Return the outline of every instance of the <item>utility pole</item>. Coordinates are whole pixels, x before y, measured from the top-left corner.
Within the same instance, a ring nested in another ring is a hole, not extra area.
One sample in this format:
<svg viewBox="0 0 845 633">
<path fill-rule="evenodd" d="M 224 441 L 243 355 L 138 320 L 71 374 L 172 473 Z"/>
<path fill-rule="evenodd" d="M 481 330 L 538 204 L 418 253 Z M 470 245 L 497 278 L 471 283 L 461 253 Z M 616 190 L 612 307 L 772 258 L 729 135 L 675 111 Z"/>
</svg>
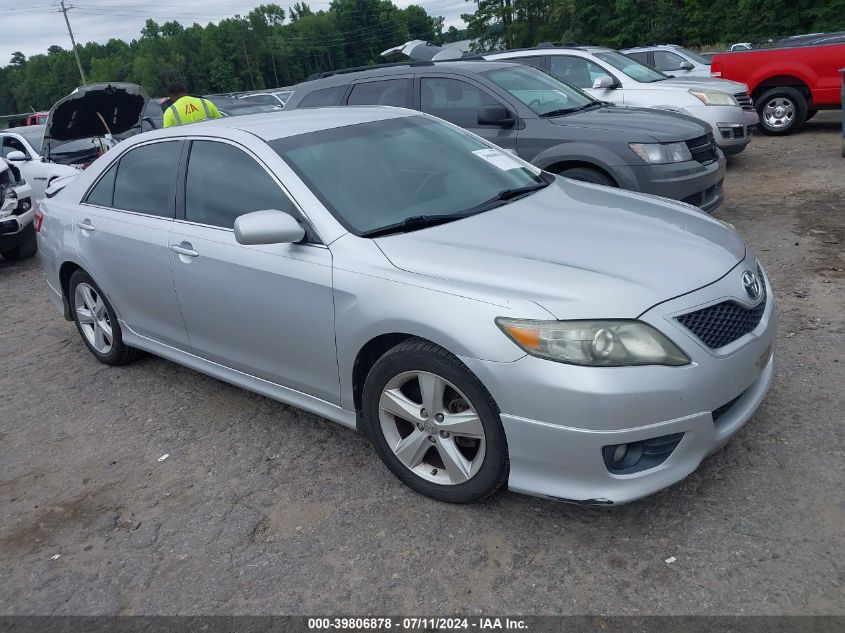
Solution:
<svg viewBox="0 0 845 633">
<path fill-rule="evenodd" d="M 244 35 L 241 29 L 241 35 L 244 52 L 247 65 L 251 81 L 252 89 L 255 90 L 255 86 L 254 79 L 249 59 Z M 240 23 L 241 21 L 241 17 L 238 13 L 234 16 Z M 242 27 L 243 29 L 243 23 L 241 23 Z M 243 20 L 246 21 L 246 19 Z"/>
<path fill-rule="evenodd" d="M 277 73 L 276 68 L 274 56 L 274 41 L 272 35 L 269 39 L 271 59 L 273 68 L 276 87 L 277 89 L 279 86 L 279 82 Z"/>
<path fill-rule="evenodd" d="M 61 12 L 63 13 L 64 17 L 72 44 L 73 51 L 81 78 L 82 85 L 86 85 L 87 81 L 80 60 L 74 37 L 67 14 L 67 10 L 73 9 L 72 5 L 66 7 L 64 0 L 60 0 Z"/>
</svg>

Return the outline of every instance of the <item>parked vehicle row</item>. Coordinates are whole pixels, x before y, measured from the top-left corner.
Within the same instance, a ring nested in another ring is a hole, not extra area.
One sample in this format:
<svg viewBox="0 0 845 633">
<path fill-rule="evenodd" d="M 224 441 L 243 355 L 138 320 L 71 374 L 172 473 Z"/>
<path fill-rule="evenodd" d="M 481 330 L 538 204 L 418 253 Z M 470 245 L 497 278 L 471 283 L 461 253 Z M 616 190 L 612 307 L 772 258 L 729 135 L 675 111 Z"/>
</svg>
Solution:
<svg viewBox="0 0 845 633">
<path fill-rule="evenodd" d="M 620 108 L 595 98 L 532 67 L 508 62 L 476 61 L 404 63 L 354 72 L 327 73 L 321 78 L 299 84 L 285 109 L 348 105 L 389 105 L 422 111 L 469 130 L 545 170 L 571 178 L 677 199 L 710 211 L 722 204 L 725 163 L 706 124 L 683 114 L 635 108 Z"/>
<path fill-rule="evenodd" d="M 684 478 L 742 427 L 761 403 L 773 378 L 774 297 L 755 254 L 730 226 L 682 203 L 556 176 L 500 148 L 494 140 L 542 124 L 532 107 L 569 105 L 624 127 L 619 113 L 529 67 L 495 61 L 405 67 L 406 75 L 330 77 L 319 98 L 381 94 L 388 102 L 404 94 L 430 108 L 464 108 L 489 119 L 488 140 L 424 112 L 385 107 L 301 108 L 150 131 L 125 140 L 44 200 L 37 220 L 38 238 L 50 297 L 98 361 L 117 366 L 146 351 L 367 433 L 385 465 L 412 489 L 441 501 L 471 503 L 507 486 L 512 490 L 585 504 L 615 504 L 642 497 Z M 681 115 L 666 115 L 681 137 L 704 125 Z M 666 159 L 690 149 L 686 142 L 656 143 Z M 511 105 L 512 126 L 495 125 L 506 113 L 501 100 Z M 548 78 L 542 94 L 531 94 L 536 75 Z M 478 103 L 485 93 L 496 94 L 497 104 Z M 600 128 L 588 118 L 582 125 L 592 133 Z"/>
</svg>

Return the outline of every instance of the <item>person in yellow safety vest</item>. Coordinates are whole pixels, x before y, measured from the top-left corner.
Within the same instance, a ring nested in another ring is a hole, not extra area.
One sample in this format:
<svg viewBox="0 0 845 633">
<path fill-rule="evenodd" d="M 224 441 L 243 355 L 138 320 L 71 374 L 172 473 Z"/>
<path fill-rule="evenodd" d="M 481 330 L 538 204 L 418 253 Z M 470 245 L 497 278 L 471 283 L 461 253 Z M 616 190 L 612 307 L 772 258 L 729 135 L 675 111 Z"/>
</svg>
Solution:
<svg viewBox="0 0 845 633">
<path fill-rule="evenodd" d="M 184 85 L 175 81 L 168 86 L 168 92 L 172 103 L 165 111 L 163 117 L 163 127 L 169 127 L 202 121 L 211 118 L 220 118 L 221 114 L 212 102 L 204 98 L 189 96 Z"/>
</svg>

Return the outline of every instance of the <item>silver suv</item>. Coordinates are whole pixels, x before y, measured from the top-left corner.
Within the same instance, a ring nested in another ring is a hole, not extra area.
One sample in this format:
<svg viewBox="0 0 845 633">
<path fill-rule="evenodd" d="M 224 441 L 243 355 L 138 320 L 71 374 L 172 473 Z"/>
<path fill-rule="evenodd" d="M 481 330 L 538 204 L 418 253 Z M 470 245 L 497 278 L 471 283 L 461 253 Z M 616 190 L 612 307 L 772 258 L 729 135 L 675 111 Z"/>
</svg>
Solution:
<svg viewBox="0 0 845 633">
<path fill-rule="evenodd" d="M 488 60 L 511 60 L 536 66 L 585 90 L 596 98 L 622 105 L 656 108 L 684 113 L 705 121 L 711 126 L 717 143 L 724 154 L 730 155 L 742 152 L 751 140 L 750 128 L 760 122 L 744 84 L 718 79 L 676 79 L 611 49 L 596 47 L 569 47 L 549 46 L 498 52 L 483 55 Z"/>
<path fill-rule="evenodd" d="M 656 46 L 639 47 L 621 50 L 620 52 L 644 64 L 677 78 L 695 77 L 711 79 L 710 70 L 710 60 L 696 53 L 678 45 L 654 45 Z"/>
</svg>

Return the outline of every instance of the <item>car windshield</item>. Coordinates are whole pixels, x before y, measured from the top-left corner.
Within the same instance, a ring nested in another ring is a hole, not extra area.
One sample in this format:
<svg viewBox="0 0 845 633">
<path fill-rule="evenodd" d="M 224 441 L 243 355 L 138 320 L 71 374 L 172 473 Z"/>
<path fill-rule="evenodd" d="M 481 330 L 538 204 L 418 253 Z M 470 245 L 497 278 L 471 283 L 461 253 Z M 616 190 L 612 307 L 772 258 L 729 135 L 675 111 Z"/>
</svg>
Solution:
<svg viewBox="0 0 845 633">
<path fill-rule="evenodd" d="M 44 134 L 44 126 L 39 126 L 32 129 L 21 128 L 14 131 L 18 133 L 28 142 L 30 146 L 38 152 L 41 148 Z"/>
<path fill-rule="evenodd" d="M 413 221 L 432 219 L 441 223 L 483 211 L 513 199 L 508 193 L 528 193 L 547 184 L 540 171 L 460 130 L 425 116 L 407 116 L 334 128 L 270 141 L 270 145 L 289 164 L 336 218 L 349 230 L 357 235 L 369 234 L 403 223 L 414 224 L 414 228 L 424 228 Z"/>
<path fill-rule="evenodd" d="M 689 50 L 681 47 L 677 49 L 680 53 L 686 56 L 690 59 L 697 63 L 705 65 L 710 65 L 711 61 L 699 54 Z"/>
<path fill-rule="evenodd" d="M 645 83 L 650 83 L 664 80 L 669 78 L 667 75 L 653 68 L 615 51 L 595 52 L 595 57 L 609 64 L 629 77 L 638 82 Z"/>
<path fill-rule="evenodd" d="M 481 73 L 527 106 L 539 116 L 553 112 L 563 113 L 582 109 L 594 103 L 599 103 L 589 95 L 576 88 L 533 67 L 515 67 L 488 71 Z"/>
</svg>

